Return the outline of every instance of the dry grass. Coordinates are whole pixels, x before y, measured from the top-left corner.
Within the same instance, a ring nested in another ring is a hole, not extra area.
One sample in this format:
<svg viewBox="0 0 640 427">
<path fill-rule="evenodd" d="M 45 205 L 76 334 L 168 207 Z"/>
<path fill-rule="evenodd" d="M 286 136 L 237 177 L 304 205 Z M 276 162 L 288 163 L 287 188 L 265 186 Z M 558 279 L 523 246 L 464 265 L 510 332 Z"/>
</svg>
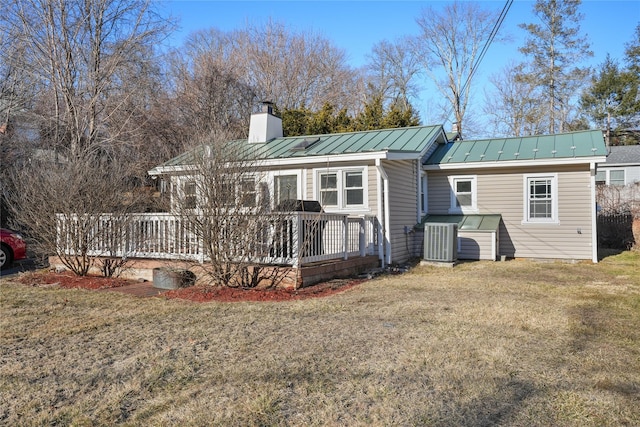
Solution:
<svg viewBox="0 0 640 427">
<path fill-rule="evenodd" d="M 461 264 L 453 269 L 418 267 L 406 275 L 381 277 L 333 297 L 286 303 L 196 303 L 159 299 L 138 299 L 112 292 L 23 287 L 4 281 L 0 288 L 1 317 L 0 422 L 6 425 L 235 425 L 239 426 L 304 425 L 513 425 L 517 426 L 554 425 L 640 425 L 640 253 L 627 252 L 593 265 L 515 261 L 503 263 L 478 262 Z"/>
</svg>

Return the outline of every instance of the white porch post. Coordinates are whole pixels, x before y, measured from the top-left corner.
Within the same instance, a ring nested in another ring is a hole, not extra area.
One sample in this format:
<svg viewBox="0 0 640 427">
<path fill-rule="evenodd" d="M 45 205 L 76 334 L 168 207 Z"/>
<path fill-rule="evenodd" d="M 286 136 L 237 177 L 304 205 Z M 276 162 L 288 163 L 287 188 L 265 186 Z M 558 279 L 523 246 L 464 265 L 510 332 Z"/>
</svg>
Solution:
<svg viewBox="0 0 640 427">
<path fill-rule="evenodd" d="M 380 218 L 382 218 L 381 224 L 382 226 L 381 235 L 382 239 L 379 239 L 379 244 L 382 267 L 391 263 L 390 231 L 389 226 L 389 181 L 388 176 L 381 163 L 380 159 L 376 159 L 376 166 L 379 178 L 378 183 L 381 184 L 382 188 L 378 187 L 378 213 Z"/>
<path fill-rule="evenodd" d="M 298 267 L 301 261 L 300 257 L 302 253 L 301 249 L 303 244 L 301 232 L 302 228 L 302 217 L 300 213 L 296 212 L 297 213 L 293 213 L 292 228 L 291 233 L 292 231 L 292 249 L 292 267 Z"/>
<path fill-rule="evenodd" d="M 342 223 L 343 231 L 343 240 L 342 244 L 343 248 L 343 259 L 346 260 L 348 259 L 348 249 L 349 229 L 348 216 L 344 214 Z"/>
<path fill-rule="evenodd" d="M 366 243 L 365 236 L 365 218 L 360 218 L 358 222 L 359 226 L 359 256 L 363 258 L 366 254 L 365 241 Z"/>
</svg>

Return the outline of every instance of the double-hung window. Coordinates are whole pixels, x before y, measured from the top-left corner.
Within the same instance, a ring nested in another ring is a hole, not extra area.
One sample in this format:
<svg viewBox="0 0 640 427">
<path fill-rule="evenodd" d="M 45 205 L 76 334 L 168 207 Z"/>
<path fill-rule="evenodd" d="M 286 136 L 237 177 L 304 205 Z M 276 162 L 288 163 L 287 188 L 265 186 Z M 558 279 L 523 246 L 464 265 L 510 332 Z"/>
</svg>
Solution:
<svg viewBox="0 0 640 427">
<path fill-rule="evenodd" d="M 558 201 L 557 178 L 556 174 L 545 175 L 544 174 L 525 176 L 524 180 L 525 190 L 525 207 L 524 205 L 525 217 L 522 223 L 535 223 L 539 222 L 546 223 L 554 223 L 558 221 Z"/>
<path fill-rule="evenodd" d="M 317 197 L 323 207 L 341 210 L 350 209 L 360 209 L 366 207 L 366 168 L 352 168 L 341 170 L 318 170 L 316 173 Z"/>
<path fill-rule="evenodd" d="M 453 176 L 449 178 L 451 191 L 451 196 L 449 213 L 473 213 L 477 212 L 477 181 L 476 176 Z"/>
</svg>

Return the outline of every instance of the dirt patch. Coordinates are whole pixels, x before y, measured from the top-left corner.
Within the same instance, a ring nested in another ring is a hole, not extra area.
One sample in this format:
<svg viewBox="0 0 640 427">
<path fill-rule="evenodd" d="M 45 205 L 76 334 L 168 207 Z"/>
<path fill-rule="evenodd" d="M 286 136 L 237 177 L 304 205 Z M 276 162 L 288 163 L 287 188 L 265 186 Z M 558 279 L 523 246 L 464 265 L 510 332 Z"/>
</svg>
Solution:
<svg viewBox="0 0 640 427">
<path fill-rule="evenodd" d="M 20 275 L 17 281 L 23 284 L 33 286 L 39 286 L 56 285 L 67 289 L 75 288 L 90 289 L 94 290 L 120 287 L 136 283 L 135 281 L 116 278 L 111 278 L 99 276 L 77 276 L 70 272 L 60 272 L 48 271 L 46 272 L 31 272 Z"/>
<path fill-rule="evenodd" d="M 225 302 L 258 301 L 288 301 L 329 296 L 349 289 L 367 280 L 365 279 L 337 279 L 296 290 L 290 289 L 244 289 L 209 286 L 195 286 L 167 291 L 161 295 L 167 298 L 174 298 L 200 302 L 216 301 Z M 69 272 L 56 273 L 55 271 L 28 273 L 21 275 L 17 281 L 23 284 L 31 286 L 59 286 L 63 288 L 77 288 L 95 290 L 121 287 L 139 283 L 138 281 L 96 276 L 76 276 Z"/>
</svg>

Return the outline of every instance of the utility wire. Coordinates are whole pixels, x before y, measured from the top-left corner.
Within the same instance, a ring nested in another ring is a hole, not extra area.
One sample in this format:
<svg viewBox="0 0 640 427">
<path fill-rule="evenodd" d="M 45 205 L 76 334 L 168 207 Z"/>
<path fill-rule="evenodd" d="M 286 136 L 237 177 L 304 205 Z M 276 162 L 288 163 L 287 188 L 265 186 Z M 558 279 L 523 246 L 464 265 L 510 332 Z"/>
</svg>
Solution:
<svg viewBox="0 0 640 427">
<path fill-rule="evenodd" d="M 469 74 L 465 82 L 460 89 L 459 94 L 463 94 L 475 73 L 479 67 L 490 46 L 498 32 L 514 0 L 507 0 L 498 18 L 477 59 L 473 65 Z M 449 120 L 454 111 L 453 105 L 446 117 L 445 121 Z"/>
</svg>

